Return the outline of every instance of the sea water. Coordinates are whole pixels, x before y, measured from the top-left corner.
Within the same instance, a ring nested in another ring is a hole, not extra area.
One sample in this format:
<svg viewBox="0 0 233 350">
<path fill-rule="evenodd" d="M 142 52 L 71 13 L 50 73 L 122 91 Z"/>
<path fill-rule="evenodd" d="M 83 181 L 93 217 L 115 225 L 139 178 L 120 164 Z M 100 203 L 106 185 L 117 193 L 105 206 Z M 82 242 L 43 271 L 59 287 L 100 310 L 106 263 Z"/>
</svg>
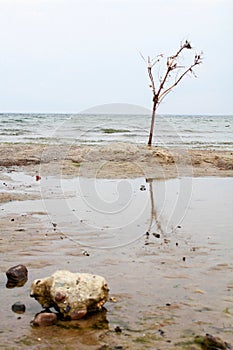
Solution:
<svg viewBox="0 0 233 350">
<path fill-rule="evenodd" d="M 129 142 L 139 144 L 147 144 L 151 118 L 151 115 L 115 114 L 44 114 L 2 113 L 0 116 L 0 142 L 10 142 L 66 144 L 98 144 L 110 142 Z M 168 147 L 176 147 L 202 149 L 214 149 L 233 150 L 233 115 L 227 115 L 218 116 L 210 115 L 157 115 L 155 122 L 153 144 Z"/>
</svg>

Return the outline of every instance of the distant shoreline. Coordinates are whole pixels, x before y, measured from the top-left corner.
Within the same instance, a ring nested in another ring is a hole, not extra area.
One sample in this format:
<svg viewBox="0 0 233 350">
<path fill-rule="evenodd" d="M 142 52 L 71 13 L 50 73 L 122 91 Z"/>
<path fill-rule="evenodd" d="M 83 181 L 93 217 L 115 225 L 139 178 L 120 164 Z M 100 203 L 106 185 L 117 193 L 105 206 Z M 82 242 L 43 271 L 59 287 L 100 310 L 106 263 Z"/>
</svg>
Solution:
<svg viewBox="0 0 233 350">
<path fill-rule="evenodd" d="M 13 111 L 1 112 L 0 110 L 0 116 L 7 115 L 29 115 L 46 116 L 50 115 L 52 116 L 56 115 L 61 116 L 69 115 L 71 116 L 78 115 L 110 115 L 120 115 L 118 116 L 127 115 L 140 116 L 144 115 L 147 116 L 151 116 L 151 112 L 145 113 L 135 113 L 113 112 L 94 112 L 86 111 L 77 112 L 79 111 L 69 112 L 54 112 L 50 111 L 38 112 L 34 111 L 30 112 L 21 112 L 23 111 L 17 112 Z M 176 116 L 185 117 L 224 117 L 229 118 L 227 117 L 233 118 L 233 113 L 221 114 L 223 113 L 201 113 L 197 114 L 185 113 L 159 113 L 155 115 L 157 116 L 155 117 L 171 117 L 173 116 L 178 117 Z"/>
</svg>

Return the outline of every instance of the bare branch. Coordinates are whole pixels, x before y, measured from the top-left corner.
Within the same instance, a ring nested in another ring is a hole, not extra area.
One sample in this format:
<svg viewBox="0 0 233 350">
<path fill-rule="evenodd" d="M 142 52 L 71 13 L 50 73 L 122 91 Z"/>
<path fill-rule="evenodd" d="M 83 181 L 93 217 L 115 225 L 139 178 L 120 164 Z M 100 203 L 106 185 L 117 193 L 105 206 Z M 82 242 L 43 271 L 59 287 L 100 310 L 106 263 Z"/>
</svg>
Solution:
<svg viewBox="0 0 233 350">
<path fill-rule="evenodd" d="M 152 67 L 157 63 L 161 60 L 160 59 L 165 55 L 162 54 L 157 55 L 155 58 L 154 57 L 151 61 L 152 65 L 150 66 Z"/>
<path fill-rule="evenodd" d="M 154 97 L 156 94 L 156 92 L 154 80 L 152 73 L 152 67 L 148 66 L 148 74 L 151 81 L 151 86 L 150 86 L 152 90 L 153 94 Z"/>
<path fill-rule="evenodd" d="M 190 43 L 186 40 L 184 44 L 182 44 L 180 48 L 176 53 L 176 54 L 172 56 L 167 58 L 167 70 L 161 83 L 158 92 L 158 96 L 159 96 L 169 75 L 170 72 L 175 69 L 178 69 L 179 67 L 177 64 L 176 60 L 180 54 L 182 50 L 186 49 L 184 48 L 190 49 L 192 48 Z"/>
<path fill-rule="evenodd" d="M 180 48 L 174 56 L 171 56 L 171 59 L 175 59 L 180 55 L 181 51 L 185 49 L 185 48 L 188 49 L 192 49 L 191 43 L 190 42 L 186 40 L 183 44 L 181 42 L 181 46 Z"/>
<path fill-rule="evenodd" d="M 165 83 L 168 77 L 170 72 L 172 69 L 170 63 L 167 68 L 167 70 L 163 79 L 160 85 L 158 92 L 158 97 L 160 94 L 161 90 L 162 90 Z"/>
<path fill-rule="evenodd" d="M 172 84 L 169 88 L 167 88 L 160 96 L 158 92 L 159 101 L 160 100 L 171 90 L 181 81 L 188 72 L 190 72 L 195 75 L 193 71 L 193 68 L 197 65 L 198 65 L 203 62 L 202 61 L 201 55 L 197 55 L 196 53 L 194 60 L 194 63 L 183 72 L 180 76 L 175 82 L 176 83 Z M 161 85 L 159 91 L 160 93 L 161 91 Z"/>
<path fill-rule="evenodd" d="M 140 51 L 139 52 L 139 53 L 141 57 L 145 62 L 146 63 L 147 63 L 146 60 Z"/>
</svg>

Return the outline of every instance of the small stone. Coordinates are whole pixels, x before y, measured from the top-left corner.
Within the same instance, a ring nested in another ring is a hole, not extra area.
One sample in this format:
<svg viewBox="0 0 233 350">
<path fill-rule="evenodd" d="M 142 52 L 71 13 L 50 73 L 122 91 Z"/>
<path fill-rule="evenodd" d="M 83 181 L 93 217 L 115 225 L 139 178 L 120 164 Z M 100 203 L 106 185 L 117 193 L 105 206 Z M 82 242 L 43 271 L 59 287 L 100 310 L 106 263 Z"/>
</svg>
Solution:
<svg viewBox="0 0 233 350">
<path fill-rule="evenodd" d="M 110 297 L 108 301 L 114 303 L 118 302 L 116 301 L 118 300 L 114 297 Z"/>
<path fill-rule="evenodd" d="M 117 333 L 121 333 L 122 331 L 122 329 L 118 326 L 115 327 L 115 332 Z"/>
<path fill-rule="evenodd" d="M 154 237 L 159 238 L 160 238 L 160 234 L 158 233 L 153 233 Z"/>
<path fill-rule="evenodd" d="M 28 273 L 27 268 L 23 265 L 19 264 L 7 270 L 6 274 L 8 279 L 6 286 L 8 288 L 20 287 L 24 285 L 27 281 L 28 277 Z"/>
<path fill-rule="evenodd" d="M 83 251 L 82 255 L 83 254 L 85 256 L 90 256 L 90 255 L 87 251 Z"/>
<path fill-rule="evenodd" d="M 24 313 L 26 311 L 26 307 L 23 303 L 19 302 L 17 302 L 13 304 L 12 307 L 11 306 L 13 312 L 20 314 Z"/>
<path fill-rule="evenodd" d="M 203 294 L 206 292 L 200 289 L 197 289 L 193 292 L 199 294 Z"/>
<path fill-rule="evenodd" d="M 36 314 L 32 322 L 32 325 L 35 326 L 49 326 L 54 325 L 57 321 L 57 315 L 54 313 L 43 312 Z"/>
<path fill-rule="evenodd" d="M 161 329 L 158 330 L 161 336 L 164 336 L 165 332 Z"/>
<path fill-rule="evenodd" d="M 183 257 L 182 260 L 185 261 L 186 261 L 186 257 Z"/>
</svg>

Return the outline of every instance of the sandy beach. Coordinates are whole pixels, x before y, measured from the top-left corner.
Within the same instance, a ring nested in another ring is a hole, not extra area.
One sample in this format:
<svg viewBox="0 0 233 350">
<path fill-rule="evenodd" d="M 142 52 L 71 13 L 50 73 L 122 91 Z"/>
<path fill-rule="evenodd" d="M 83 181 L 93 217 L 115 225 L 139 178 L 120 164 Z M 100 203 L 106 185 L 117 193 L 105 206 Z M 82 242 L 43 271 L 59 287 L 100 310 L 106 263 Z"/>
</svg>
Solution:
<svg viewBox="0 0 233 350">
<path fill-rule="evenodd" d="M 109 143 L 102 146 L 51 145 L 25 144 L 0 144 L 1 187 L 0 196 L 1 238 L 0 242 L 1 264 L 0 286 L 2 299 L 0 343 L 3 349 L 162 349 L 167 350 L 202 349 L 194 340 L 196 336 L 204 336 L 207 332 L 229 343 L 233 344 L 233 254 L 232 217 L 233 153 L 229 151 L 170 149 L 137 145 L 126 143 Z M 40 305 L 29 297 L 30 282 L 37 278 L 48 276 L 58 269 L 67 269 L 74 272 L 96 273 L 104 276 L 109 283 L 111 299 L 106 304 L 106 310 L 78 321 L 62 322 L 50 327 L 31 327 L 30 322 L 36 313 L 41 311 Z M 25 264 L 29 272 L 29 281 L 21 288 L 7 289 L 5 271 L 16 264 Z M 12 312 L 11 305 L 19 300 L 26 305 L 26 312 L 20 315 Z"/>
<path fill-rule="evenodd" d="M 233 175 L 233 151 L 199 150 L 177 148 L 173 148 L 150 147 L 128 143 L 109 143 L 102 146 L 92 145 L 93 146 L 77 145 L 51 145 L 29 144 L 20 143 L 16 144 L 8 144 L 4 143 L 0 144 L 0 163 L 1 169 L 13 167 L 15 166 L 22 169 L 38 171 L 42 168 L 49 174 L 58 175 L 54 172 L 58 169 L 65 175 L 77 175 L 77 167 L 81 166 L 89 171 L 84 174 L 78 174 L 90 177 L 94 174 L 103 178 L 137 177 L 141 176 L 150 177 L 161 177 L 165 178 L 190 175 L 197 176 L 213 176 L 228 177 Z"/>
</svg>

